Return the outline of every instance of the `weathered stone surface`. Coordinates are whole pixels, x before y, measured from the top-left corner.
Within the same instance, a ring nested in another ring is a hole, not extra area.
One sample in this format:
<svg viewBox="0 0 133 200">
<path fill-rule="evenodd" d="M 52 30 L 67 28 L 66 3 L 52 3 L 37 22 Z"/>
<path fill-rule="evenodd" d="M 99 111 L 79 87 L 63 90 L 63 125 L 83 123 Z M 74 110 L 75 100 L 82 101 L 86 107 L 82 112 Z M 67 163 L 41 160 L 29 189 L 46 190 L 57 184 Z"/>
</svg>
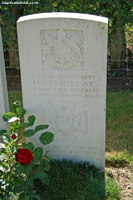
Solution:
<svg viewBox="0 0 133 200">
<path fill-rule="evenodd" d="M 3 52 L 2 38 L 1 33 L 1 26 L 0 29 L 0 130 L 3 129 L 7 128 L 6 127 L 6 124 L 2 119 L 3 114 L 6 112 L 8 112 L 8 101 L 7 86 L 6 80 L 5 69 L 4 59 Z"/>
<path fill-rule="evenodd" d="M 17 21 L 18 31 L 19 49 L 21 70 L 21 74 L 23 97 L 23 104 L 29 114 L 35 114 L 38 118 L 37 122 L 40 124 L 45 123 L 50 125 L 49 130 L 55 134 L 55 141 L 46 147 L 52 157 L 58 159 L 66 159 L 76 161 L 89 161 L 93 164 L 102 169 L 104 169 L 105 155 L 105 129 L 106 95 L 106 76 L 107 54 L 107 35 L 108 19 L 106 18 L 90 15 L 83 14 L 63 13 L 48 13 L 46 14 L 39 14 L 22 17 Z M 40 144 L 36 136 L 32 138 L 32 139 L 36 145 Z"/>
</svg>

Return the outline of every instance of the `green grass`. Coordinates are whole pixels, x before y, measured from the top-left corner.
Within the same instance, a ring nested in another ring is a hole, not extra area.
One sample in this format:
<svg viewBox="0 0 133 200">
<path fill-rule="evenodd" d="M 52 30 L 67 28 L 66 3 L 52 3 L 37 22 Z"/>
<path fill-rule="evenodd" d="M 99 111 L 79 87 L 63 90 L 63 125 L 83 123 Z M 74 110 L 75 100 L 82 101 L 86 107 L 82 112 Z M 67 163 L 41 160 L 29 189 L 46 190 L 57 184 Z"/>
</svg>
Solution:
<svg viewBox="0 0 133 200">
<path fill-rule="evenodd" d="M 108 93 L 107 96 L 107 117 L 106 130 L 107 128 L 106 135 L 106 151 L 108 152 L 112 152 L 112 156 L 114 155 L 116 158 L 116 152 L 119 154 L 118 159 L 122 158 L 126 161 L 128 160 L 130 163 L 133 162 L 133 156 L 132 158 L 133 152 L 132 138 L 133 136 L 133 92 L 130 92 L 126 91 L 128 92 Z"/>
<path fill-rule="evenodd" d="M 120 152 L 112 151 L 110 152 L 106 152 L 105 158 L 106 162 L 106 166 L 111 166 L 119 168 L 122 167 L 129 166 L 127 167 L 132 167 L 133 155 L 132 155 L 127 151 Z"/>
<path fill-rule="evenodd" d="M 104 173 L 100 172 L 93 166 L 88 166 L 90 165 L 85 163 L 83 164 L 76 164 L 72 162 L 64 161 L 52 161 L 51 164 L 50 172 L 49 173 L 50 181 L 49 185 L 45 186 L 42 185 L 39 181 L 35 183 L 35 189 L 37 193 L 41 195 L 41 199 L 54 200 L 119 200 L 120 198 L 119 193 L 120 193 L 116 184 L 110 177 L 104 175 Z"/>
<path fill-rule="evenodd" d="M 8 94 L 9 105 L 9 109 L 11 112 L 11 108 L 12 104 L 16 101 L 20 101 L 22 105 L 22 92 L 20 91 L 9 91 Z"/>
</svg>

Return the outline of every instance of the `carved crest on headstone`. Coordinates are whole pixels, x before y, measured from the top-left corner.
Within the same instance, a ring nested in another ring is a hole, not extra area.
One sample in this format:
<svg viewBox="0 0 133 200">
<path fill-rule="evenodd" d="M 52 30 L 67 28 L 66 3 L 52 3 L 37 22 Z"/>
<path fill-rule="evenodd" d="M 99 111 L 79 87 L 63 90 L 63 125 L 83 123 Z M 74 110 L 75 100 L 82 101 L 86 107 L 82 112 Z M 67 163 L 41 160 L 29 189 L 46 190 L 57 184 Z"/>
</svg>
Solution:
<svg viewBox="0 0 133 200">
<path fill-rule="evenodd" d="M 41 41 L 42 64 L 42 65 L 44 69 L 78 69 L 82 70 L 83 66 L 83 31 L 79 30 L 70 30 L 64 29 L 60 30 L 60 29 L 55 30 L 51 29 L 52 30 L 44 30 L 40 31 Z"/>
</svg>

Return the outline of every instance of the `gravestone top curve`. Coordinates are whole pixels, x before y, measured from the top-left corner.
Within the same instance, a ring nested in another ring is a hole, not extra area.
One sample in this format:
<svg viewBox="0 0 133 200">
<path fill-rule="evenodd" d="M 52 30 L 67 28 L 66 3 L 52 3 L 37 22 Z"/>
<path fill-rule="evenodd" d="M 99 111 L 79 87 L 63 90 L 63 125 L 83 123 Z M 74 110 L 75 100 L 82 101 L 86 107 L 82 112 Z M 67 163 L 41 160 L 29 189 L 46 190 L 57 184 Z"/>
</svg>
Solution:
<svg viewBox="0 0 133 200">
<path fill-rule="evenodd" d="M 87 20 L 99 22 L 108 23 L 108 18 L 94 15 L 88 14 L 73 13 L 61 12 L 54 12 L 52 13 L 42 13 L 29 15 L 18 18 L 20 19 L 16 22 L 21 22 L 31 20 L 41 19 L 50 18 L 55 18 L 53 19 L 62 18 L 75 19 L 79 19 L 83 20 L 81 19 Z"/>
</svg>

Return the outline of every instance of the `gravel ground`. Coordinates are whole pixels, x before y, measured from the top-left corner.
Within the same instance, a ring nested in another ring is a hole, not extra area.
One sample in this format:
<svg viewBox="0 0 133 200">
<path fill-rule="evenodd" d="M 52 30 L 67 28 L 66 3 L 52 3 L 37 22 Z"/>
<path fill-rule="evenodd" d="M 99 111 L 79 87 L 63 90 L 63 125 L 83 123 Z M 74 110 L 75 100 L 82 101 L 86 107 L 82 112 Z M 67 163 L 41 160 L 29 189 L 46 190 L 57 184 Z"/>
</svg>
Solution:
<svg viewBox="0 0 133 200">
<path fill-rule="evenodd" d="M 109 176 L 115 180 L 119 187 L 121 191 L 121 200 L 133 200 L 133 165 L 132 168 L 124 167 L 125 168 L 120 168 L 106 167 L 105 170 Z"/>
</svg>

